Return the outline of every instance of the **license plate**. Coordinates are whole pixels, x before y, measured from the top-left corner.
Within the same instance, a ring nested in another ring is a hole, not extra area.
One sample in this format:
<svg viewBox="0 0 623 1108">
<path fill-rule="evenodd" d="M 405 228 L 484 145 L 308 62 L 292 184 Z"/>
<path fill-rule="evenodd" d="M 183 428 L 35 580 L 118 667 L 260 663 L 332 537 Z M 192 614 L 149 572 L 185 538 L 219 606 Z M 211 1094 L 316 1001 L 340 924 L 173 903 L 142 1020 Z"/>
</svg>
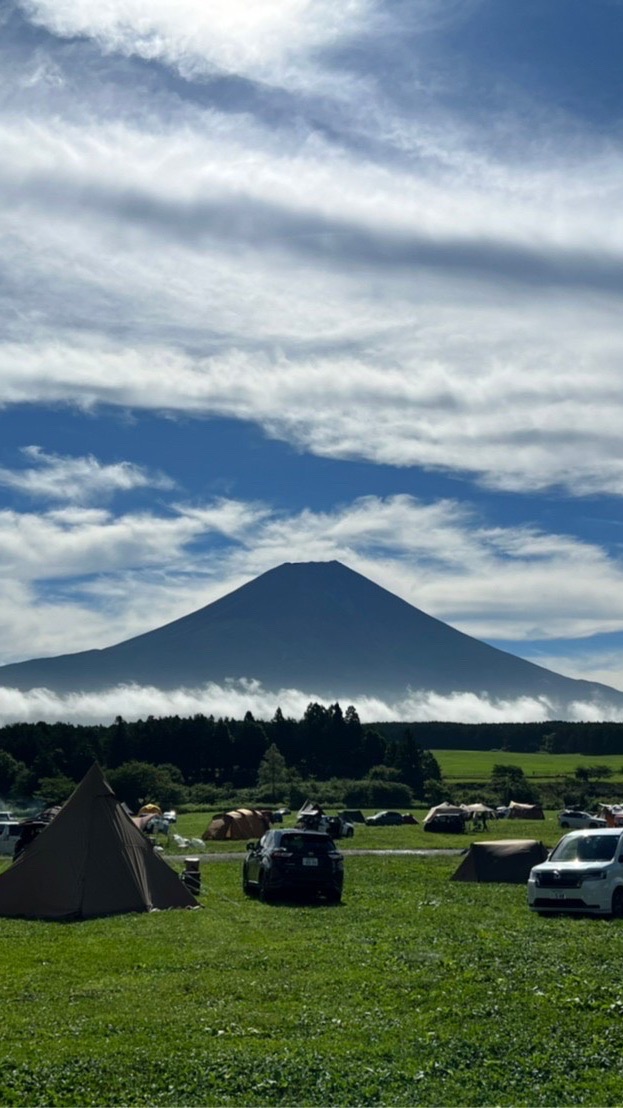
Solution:
<svg viewBox="0 0 623 1108">
<path fill-rule="evenodd" d="M 564 891 L 559 891 L 554 894 L 554 899 L 561 900 L 562 900 L 566 899 L 566 895 Z"/>
<path fill-rule="evenodd" d="M 304 857 L 302 860 L 304 866 L 318 866 L 318 859 L 314 857 Z"/>
</svg>

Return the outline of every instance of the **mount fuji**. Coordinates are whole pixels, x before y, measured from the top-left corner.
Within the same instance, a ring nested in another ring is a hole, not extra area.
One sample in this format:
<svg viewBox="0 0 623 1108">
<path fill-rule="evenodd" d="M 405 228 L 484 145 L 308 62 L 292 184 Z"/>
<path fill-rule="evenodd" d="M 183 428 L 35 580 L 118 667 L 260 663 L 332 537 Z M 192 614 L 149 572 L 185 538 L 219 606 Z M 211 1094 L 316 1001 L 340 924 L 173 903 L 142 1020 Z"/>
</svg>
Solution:
<svg viewBox="0 0 623 1108">
<path fill-rule="evenodd" d="M 470 693 L 496 701 L 543 698 L 551 709 L 551 718 L 568 718 L 570 705 L 589 704 L 603 709 L 603 718 L 608 718 L 608 709 L 623 709 L 623 693 L 599 683 L 568 678 L 477 640 L 432 617 L 337 561 L 282 564 L 203 608 L 156 629 L 106 648 L 0 666 L 0 686 L 26 690 L 43 687 L 57 693 L 92 692 L 119 685 L 137 684 L 167 690 L 244 679 L 257 679 L 266 690 L 299 689 L 330 699 L 372 697 L 391 703 L 422 690 L 439 694 Z"/>
</svg>

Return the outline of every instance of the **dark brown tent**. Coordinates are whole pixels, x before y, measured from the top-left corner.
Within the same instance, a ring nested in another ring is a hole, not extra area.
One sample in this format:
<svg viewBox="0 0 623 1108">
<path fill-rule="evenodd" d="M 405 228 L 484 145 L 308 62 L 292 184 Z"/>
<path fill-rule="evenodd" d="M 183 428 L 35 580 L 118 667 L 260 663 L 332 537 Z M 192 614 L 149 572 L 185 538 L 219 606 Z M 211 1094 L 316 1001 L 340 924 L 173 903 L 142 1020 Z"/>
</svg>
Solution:
<svg viewBox="0 0 623 1108">
<path fill-rule="evenodd" d="M 66 920 L 178 907 L 194 907 L 198 904 L 175 872 L 154 852 L 151 844 L 135 826 L 117 799 L 98 766 L 94 764 L 56 817 L 25 850 L 9 869 L 0 875 L 0 916 Z"/>
<path fill-rule="evenodd" d="M 541 805 L 537 804 L 529 804 L 510 801 L 509 808 L 508 818 L 533 819 L 544 820 L 545 818 Z"/>
<path fill-rule="evenodd" d="M 458 806 L 444 801 L 430 809 L 423 821 L 424 825 L 433 820 L 438 815 L 458 815 L 467 820 L 469 814 L 464 805 Z"/>
<path fill-rule="evenodd" d="M 263 815 L 259 810 L 251 809 L 238 809 L 216 816 L 202 835 L 203 841 L 216 840 L 244 840 L 254 838 L 260 838 L 269 829 L 270 823 L 269 818 Z"/>
<path fill-rule="evenodd" d="M 450 880 L 476 882 L 523 884 L 527 882 L 531 867 L 547 859 L 548 851 L 541 842 L 534 840 L 501 840 L 487 842 L 473 843 Z"/>
</svg>

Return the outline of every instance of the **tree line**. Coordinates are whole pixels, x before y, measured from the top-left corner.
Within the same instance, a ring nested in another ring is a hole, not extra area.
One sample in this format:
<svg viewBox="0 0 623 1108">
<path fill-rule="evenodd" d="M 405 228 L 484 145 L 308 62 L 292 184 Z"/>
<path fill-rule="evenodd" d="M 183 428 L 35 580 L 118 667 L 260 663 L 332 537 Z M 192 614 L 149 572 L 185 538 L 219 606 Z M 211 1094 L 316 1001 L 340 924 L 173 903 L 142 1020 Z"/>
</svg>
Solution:
<svg viewBox="0 0 623 1108">
<path fill-rule="evenodd" d="M 623 723 L 607 721 L 595 722 L 574 722 L 550 720 L 540 722 L 518 723 L 478 723 L 474 724 L 440 721 L 426 721 L 413 724 L 417 732 L 419 742 L 425 747 L 442 750 L 500 750 L 518 753 L 574 753 L 595 756 L 623 753 Z M 387 739 L 401 730 L 405 725 L 397 722 L 374 724 Z"/>
<path fill-rule="evenodd" d="M 81 725 L 43 722 L 10 724 L 0 728 L 0 793 L 3 797 L 63 799 L 95 760 L 105 768 L 113 785 L 119 781 L 135 801 L 156 790 L 171 802 L 210 802 L 217 794 L 233 795 L 236 791 L 269 787 L 261 772 L 269 751 L 275 750 L 282 760 L 279 781 L 290 786 L 316 779 L 376 780 L 376 794 L 391 795 L 391 785 L 405 785 L 404 804 L 411 795 L 424 797 L 426 780 L 440 780 L 439 766 L 431 753 L 421 747 L 414 728 L 404 725 L 391 737 L 375 727 L 363 727 L 355 706 L 309 704 L 301 719 L 286 718 L 279 707 L 270 721 L 259 721 L 248 711 L 242 720 L 197 714 L 191 717 L 170 716 L 129 722 L 118 716 L 112 725 Z"/>
<path fill-rule="evenodd" d="M 549 722 L 520 724 L 469 724 L 433 722 L 362 724 L 355 706 L 325 705 L 310 703 L 301 719 L 286 718 L 279 707 L 270 720 L 259 721 L 249 712 L 241 719 L 207 715 L 155 717 L 129 722 L 118 716 L 111 725 L 79 725 L 59 722 L 15 723 L 0 728 L 0 794 L 5 800 L 39 798 L 52 802 L 63 801 L 95 760 L 103 766 L 116 790 L 131 804 L 158 796 L 164 804 L 209 804 L 253 790 L 254 797 L 267 800 L 304 797 L 313 782 L 323 782 L 326 797 L 340 796 L 354 806 L 402 806 L 414 799 L 433 803 L 444 797 L 439 766 L 430 749 L 478 749 L 599 755 L 623 752 L 623 724 Z"/>
</svg>

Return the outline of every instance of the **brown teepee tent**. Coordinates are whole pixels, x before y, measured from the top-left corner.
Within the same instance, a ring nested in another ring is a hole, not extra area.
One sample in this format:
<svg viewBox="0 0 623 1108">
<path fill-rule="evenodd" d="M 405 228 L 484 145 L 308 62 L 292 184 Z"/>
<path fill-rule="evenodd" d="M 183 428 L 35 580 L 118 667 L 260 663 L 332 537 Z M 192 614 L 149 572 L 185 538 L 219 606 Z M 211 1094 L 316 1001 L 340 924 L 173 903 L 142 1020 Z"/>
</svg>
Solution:
<svg viewBox="0 0 623 1108">
<path fill-rule="evenodd" d="M 135 826 L 117 799 L 99 767 L 94 764 L 56 817 L 0 877 L 0 916 L 67 920 L 168 908 L 197 906 L 197 902 L 174 871 L 154 852 L 151 844 Z"/>
<path fill-rule="evenodd" d="M 460 881 L 523 884 L 527 882 L 531 868 L 547 858 L 548 852 L 541 841 L 533 840 L 507 840 L 480 842 L 473 843 L 458 868 L 452 876 L 450 880 Z"/>
</svg>

